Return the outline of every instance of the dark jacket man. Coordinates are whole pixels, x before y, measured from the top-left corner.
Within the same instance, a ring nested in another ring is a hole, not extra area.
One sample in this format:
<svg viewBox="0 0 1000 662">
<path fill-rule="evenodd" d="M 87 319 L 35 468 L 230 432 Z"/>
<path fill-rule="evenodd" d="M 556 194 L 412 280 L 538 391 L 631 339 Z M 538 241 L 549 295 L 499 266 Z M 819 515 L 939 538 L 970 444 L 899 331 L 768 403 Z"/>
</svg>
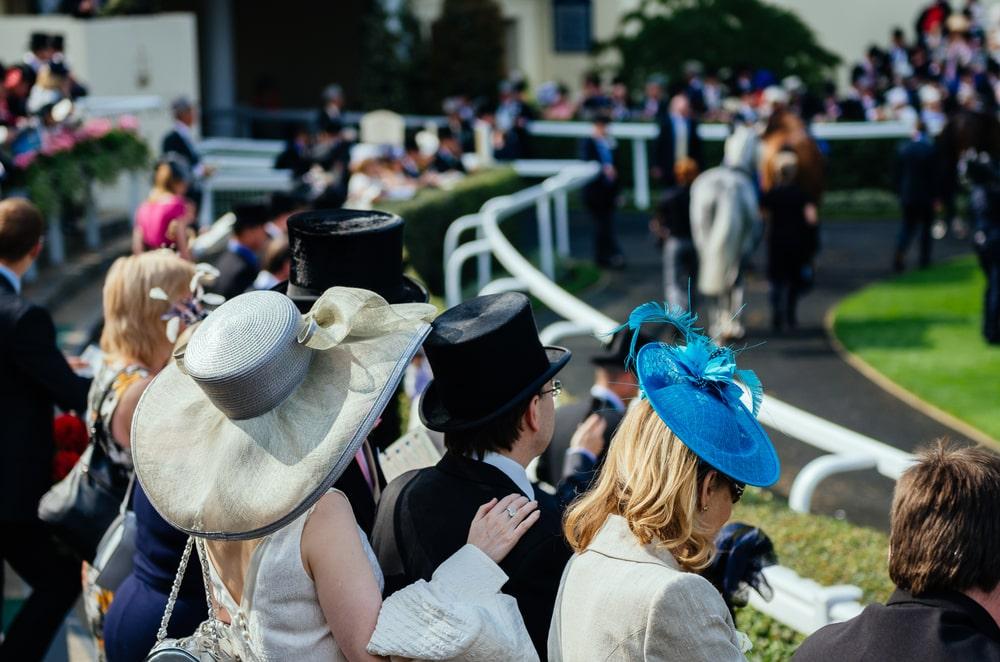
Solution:
<svg viewBox="0 0 1000 662">
<path fill-rule="evenodd" d="M 530 482 L 525 468 L 550 442 L 555 410 L 554 400 L 561 387 L 553 378 L 571 357 L 566 348 L 542 347 L 527 296 L 510 292 L 477 297 L 449 309 L 436 318 L 423 346 L 434 375 L 421 397 L 420 419 L 429 428 L 443 433 L 448 453 L 434 466 L 403 474 L 388 485 L 380 500 L 371 542 L 386 579 L 386 594 L 419 579 L 429 580 L 434 570 L 467 542 L 470 525 L 480 507 L 491 499 L 516 494 L 537 500 L 539 517 L 499 565 L 509 578 L 502 591 L 515 598 L 527 630 L 541 659 L 546 659 L 548 633 L 561 575 L 571 553 L 561 534 L 561 514 L 557 501 Z M 494 373 L 488 384 L 483 381 L 483 374 Z"/>
<path fill-rule="evenodd" d="M 265 226 L 270 214 L 269 206 L 261 203 L 236 205 L 233 211 L 236 217 L 233 227 L 233 236 L 228 243 L 227 250 L 220 255 L 215 264 L 220 273 L 214 282 L 210 284 L 210 290 L 230 299 L 243 293 L 251 287 L 261 268 L 260 261 L 258 256 L 269 240 Z"/>
<path fill-rule="evenodd" d="M 698 121 L 690 116 L 689 109 L 690 105 L 685 96 L 676 94 L 670 101 L 670 112 L 662 114 L 659 119 L 659 134 L 653 145 L 652 163 L 654 170 L 664 185 L 675 185 L 674 165 L 678 154 L 677 141 L 682 138 L 685 142 L 684 155 L 695 160 L 701 170 L 703 165 L 702 142 L 698 134 Z M 684 135 L 679 138 L 678 133 L 682 131 Z"/>
<path fill-rule="evenodd" d="M 817 631 L 804 642 L 793 657 L 796 662 L 883 660 L 922 660 L 926 661 L 975 660 L 979 662 L 1000 662 L 1000 628 L 986 610 L 975 601 L 959 592 L 937 592 L 915 597 L 905 591 L 896 590 L 886 604 L 870 604 L 860 615 L 846 622 L 829 625 Z"/>
<path fill-rule="evenodd" d="M 448 452 L 435 467 L 406 473 L 390 483 L 382 495 L 373 535 L 373 546 L 386 578 L 386 594 L 391 593 L 419 579 L 429 580 L 437 566 L 466 543 L 471 523 L 478 508 L 492 498 L 501 499 L 512 493 L 524 493 L 512 480 L 494 466 Z M 540 518 L 499 565 L 510 578 L 502 590 L 516 599 L 528 631 L 538 651 L 545 651 L 552 611 L 562 572 L 571 554 L 561 534 L 561 512 L 554 497 L 537 488 L 533 494 L 539 505 Z"/>
<path fill-rule="evenodd" d="M 0 428 L 0 563 L 7 561 L 30 586 L 32 593 L 8 628 L 5 641 L 0 646 L 0 660 L 41 660 L 68 610 L 80 592 L 79 561 L 59 545 L 37 516 L 38 501 L 51 485 L 54 453 L 53 430 L 54 406 L 84 413 L 89 381 L 74 374 L 57 347 L 54 324 L 48 312 L 20 297 L 20 279 L 40 252 L 44 223 L 41 214 L 29 202 L 19 199 L 0 200 L 0 416 L 4 420 Z"/>
</svg>

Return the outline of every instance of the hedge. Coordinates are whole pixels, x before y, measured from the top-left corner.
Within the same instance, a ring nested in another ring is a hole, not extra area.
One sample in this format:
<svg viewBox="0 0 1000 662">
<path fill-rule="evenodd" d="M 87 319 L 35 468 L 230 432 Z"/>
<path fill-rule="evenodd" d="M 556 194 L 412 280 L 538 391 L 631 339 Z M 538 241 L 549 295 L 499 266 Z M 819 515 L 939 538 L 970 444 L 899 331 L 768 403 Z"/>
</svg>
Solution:
<svg viewBox="0 0 1000 662">
<path fill-rule="evenodd" d="M 444 287 L 443 244 L 446 230 L 452 222 L 461 216 L 477 212 L 491 198 L 516 192 L 525 186 L 512 168 L 502 167 L 474 174 L 460 181 L 451 190 L 429 189 L 421 191 L 411 200 L 380 205 L 380 209 L 401 215 L 405 220 L 404 243 L 410 265 L 433 293 L 442 294 Z"/>
<path fill-rule="evenodd" d="M 751 488 L 734 510 L 732 520 L 745 522 L 760 527 L 773 541 L 780 564 L 790 568 L 802 576 L 816 581 L 822 585 L 854 584 L 863 590 L 862 603 L 884 602 L 894 589 L 887 570 L 888 539 L 884 533 L 821 515 L 807 515 L 791 511 L 784 500 L 770 492 Z M 754 647 L 748 656 L 750 660 L 770 661 L 789 660 L 804 636 L 749 606 L 737 611 L 736 626 L 751 637 Z"/>
</svg>

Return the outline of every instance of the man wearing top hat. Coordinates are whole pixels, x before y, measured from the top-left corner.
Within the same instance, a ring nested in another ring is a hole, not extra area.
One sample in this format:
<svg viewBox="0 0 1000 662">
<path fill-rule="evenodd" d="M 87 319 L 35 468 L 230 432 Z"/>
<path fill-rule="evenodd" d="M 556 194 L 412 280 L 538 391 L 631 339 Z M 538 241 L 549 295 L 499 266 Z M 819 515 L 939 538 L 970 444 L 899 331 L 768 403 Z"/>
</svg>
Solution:
<svg viewBox="0 0 1000 662">
<path fill-rule="evenodd" d="M 261 269 L 260 256 L 269 239 L 266 226 L 270 216 L 269 206 L 262 203 L 247 203 L 234 206 L 233 212 L 236 217 L 232 229 L 232 236 L 227 243 L 227 249 L 215 262 L 220 274 L 210 286 L 211 291 L 230 299 L 248 290 L 253 284 Z"/>
<path fill-rule="evenodd" d="M 592 358 L 591 362 L 594 366 L 594 381 L 588 396 L 561 406 L 556 410 L 555 427 L 552 442 L 540 458 L 536 470 L 537 478 L 555 487 L 564 479 L 580 471 L 587 472 L 587 484 L 602 460 L 607 447 L 631 400 L 638 395 L 638 385 L 636 377 L 625 365 L 630 349 L 630 333 L 625 329 L 615 334 L 603 351 Z M 603 450 L 595 454 L 585 447 L 572 447 L 571 440 L 577 429 L 592 414 L 597 414 L 605 421 Z M 641 333 L 636 346 L 636 351 L 653 339 Z"/>
<path fill-rule="evenodd" d="M 554 399 L 561 386 L 553 378 L 571 357 L 568 349 L 541 346 L 528 298 L 519 292 L 477 297 L 446 311 L 435 320 L 423 347 L 434 374 L 420 402 L 420 418 L 429 429 L 443 432 L 446 454 L 435 466 L 402 474 L 387 487 L 379 504 L 372 544 L 385 575 L 387 593 L 420 579 L 429 580 L 438 564 L 465 544 L 468 527 L 481 503 L 517 492 L 537 501 L 540 517 L 500 565 L 509 578 L 502 591 L 514 597 L 540 658 L 546 658 L 546 642 L 559 579 L 571 552 L 562 538 L 560 512 L 555 498 L 534 486 L 526 475 L 527 464 L 544 452 L 551 439 L 555 417 Z"/>
<path fill-rule="evenodd" d="M 289 281 L 274 288 L 287 294 L 304 314 L 325 290 L 334 286 L 356 287 L 373 291 L 392 303 L 427 303 L 430 295 L 421 284 L 403 274 L 403 218 L 383 212 L 337 209 L 302 212 L 288 217 L 287 224 L 291 266 Z M 381 421 L 335 486 L 347 495 L 359 525 L 370 538 L 375 519 L 376 504 L 386 482 L 377 458 L 377 449 L 395 441 L 400 431 L 398 392 L 383 410 Z"/>
</svg>

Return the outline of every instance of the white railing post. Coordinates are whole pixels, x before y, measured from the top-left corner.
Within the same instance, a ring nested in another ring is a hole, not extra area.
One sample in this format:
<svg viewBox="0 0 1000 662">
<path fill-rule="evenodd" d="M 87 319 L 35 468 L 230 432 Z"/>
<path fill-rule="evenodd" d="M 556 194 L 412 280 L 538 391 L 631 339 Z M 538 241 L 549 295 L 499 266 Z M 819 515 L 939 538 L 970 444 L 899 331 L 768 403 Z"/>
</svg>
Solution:
<svg viewBox="0 0 1000 662">
<path fill-rule="evenodd" d="M 210 177 L 204 180 L 202 184 L 202 192 L 200 204 L 201 204 L 198 224 L 199 228 L 203 229 L 211 226 L 215 216 L 214 211 L 214 196 L 212 182 L 212 178 Z"/>
<path fill-rule="evenodd" d="M 489 283 L 492 278 L 492 255 L 488 252 L 480 252 L 477 257 L 477 287 L 480 291 Z M 481 241 L 484 237 L 481 225 L 477 225 L 475 229 L 476 239 Z"/>
<path fill-rule="evenodd" d="M 645 139 L 640 137 L 632 138 L 632 151 L 635 206 L 639 209 L 644 210 L 649 208 L 650 204 L 650 195 L 649 172 Z"/>
<path fill-rule="evenodd" d="M 819 457 L 806 464 L 798 473 L 790 489 L 788 500 L 790 509 L 797 512 L 804 513 L 810 513 L 812 496 L 821 481 L 834 474 L 877 468 L 877 459 L 871 455 L 836 455 L 832 454 Z"/>
<path fill-rule="evenodd" d="M 568 208 L 568 192 L 566 188 L 559 188 L 553 195 L 556 235 L 556 248 L 557 252 L 560 257 L 569 257 L 571 253 L 570 244 L 569 219 Z"/>
<path fill-rule="evenodd" d="M 555 281 L 555 267 L 553 245 L 550 197 L 546 195 L 536 200 L 536 214 L 538 230 L 540 264 L 542 272 L 551 280 Z"/>
<path fill-rule="evenodd" d="M 46 242 L 49 263 L 53 265 L 61 265 L 65 260 L 65 253 L 64 238 L 61 225 L 61 212 L 58 210 L 49 217 L 48 224 Z"/>
<path fill-rule="evenodd" d="M 140 178 L 138 170 L 133 170 L 128 173 L 128 207 L 130 216 L 130 220 L 134 225 L 135 219 L 135 214 L 141 202 Z"/>
<path fill-rule="evenodd" d="M 447 307 L 452 307 L 462 302 L 461 279 L 462 266 L 467 258 L 484 252 L 489 253 L 491 249 L 490 243 L 486 238 L 459 245 L 449 258 L 445 266 L 445 294 Z"/>
</svg>

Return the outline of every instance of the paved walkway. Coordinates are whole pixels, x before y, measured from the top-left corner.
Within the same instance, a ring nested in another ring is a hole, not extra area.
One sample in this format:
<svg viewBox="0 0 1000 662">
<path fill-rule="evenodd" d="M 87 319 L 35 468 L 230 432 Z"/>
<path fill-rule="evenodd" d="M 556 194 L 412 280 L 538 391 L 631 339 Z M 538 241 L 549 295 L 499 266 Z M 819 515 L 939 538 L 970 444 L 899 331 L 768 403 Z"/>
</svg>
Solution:
<svg viewBox="0 0 1000 662">
<path fill-rule="evenodd" d="M 888 394 L 841 360 L 834 352 L 823 330 L 823 317 L 842 297 L 870 282 L 890 276 L 890 265 L 897 226 L 893 222 L 868 221 L 864 222 L 832 222 L 823 226 L 823 249 L 819 257 L 816 288 L 800 304 L 800 328 L 796 333 L 778 337 L 771 336 L 766 279 L 760 272 L 750 275 L 743 321 L 748 328 L 747 347 L 764 343 L 741 354 L 740 365 L 756 370 L 769 393 L 786 402 L 818 416 L 907 451 L 942 436 L 966 441 L 939 423 Z M 623 273 L 611 272 L 583 298 L 615 319 L 623 320 L 634 306 L 649 300 L 662 300 L 659 253 L 646 231 L 646 216 L 634 213 L 619 216 L 619 237 L 630 261 Z M 887 529 L 893 482 L 872 471 L 839 475 L 821 483 L 812 502 L 815 511 L 846 518 L 855 522 Z M 798 470 L 821 452 L 771 429 L 784 468 L 777 491 L 785 496 Z M 568 389 L 578 393 L 590 379 L 589 356 L 595 351 L 595 344 L 587 339 L 571 339 L 566 343 L 575 354 L 563 377 Z M 592 254 L 590 232 L 585 218 L 574 217 L 573 254 L 584 258 Z M 947 239 L 935 243 L 935 259 L 968 252 L 968 243 Z M 753 261 L 762 270 L 765 260 L 762 250 Z"/>
</svg>

